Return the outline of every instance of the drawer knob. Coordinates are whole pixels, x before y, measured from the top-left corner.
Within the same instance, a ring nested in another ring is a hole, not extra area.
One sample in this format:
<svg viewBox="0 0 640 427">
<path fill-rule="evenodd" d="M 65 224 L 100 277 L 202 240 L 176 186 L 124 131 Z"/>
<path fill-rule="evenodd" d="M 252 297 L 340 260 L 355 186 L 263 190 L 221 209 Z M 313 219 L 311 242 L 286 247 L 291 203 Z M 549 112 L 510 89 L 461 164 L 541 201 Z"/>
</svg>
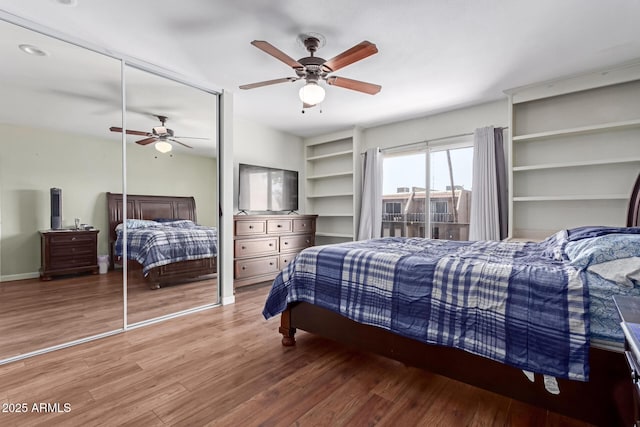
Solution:
<svg viewBox="0 0 640 427">
<path fill-rule="evenodd" d="M 246 270 L 246 266 L 242 266 L 241 268 L 242 270 Z"/>
<path fill-rule="evenodd" d="M 74 241 L 78 238 L 74 237 L 71 237 L 73 238 L 70 240 Z"/>
<path fill-rule="evenodd" d="M 272 262 L 271 262 L 268 264 L 272 266 L 275 264 Z"/>
<path fill-rule="evenodd" d="M 254 228 L 253 225 L 248 225 L 250 226 L 247 228 L 252 229 Z"/>
<path fill-rule="evenodd" d="M 281 224 L 277 224 L 277 228 L 281 228 L 283 226 Z"/>
<path fill-rule="evenodd" d="M 269 247 L 273 247 L 273 243 L 269 243 Z"/>
<path fill-rule="evenodd" d="M 243 250 L 247 248 L 245 246 L 241 246 L 241 250 L 242 248 Z"/>
<path fill-rule="evenodd" d="M 310 244 L 310 240 L 307 239 L 306 242 L 308 244 Z"/>
<path fill-rule="evenodd" d="M 284 245 L 288 245 L 288 242 L 286 241 L 285 240 Z"/>
</svg>

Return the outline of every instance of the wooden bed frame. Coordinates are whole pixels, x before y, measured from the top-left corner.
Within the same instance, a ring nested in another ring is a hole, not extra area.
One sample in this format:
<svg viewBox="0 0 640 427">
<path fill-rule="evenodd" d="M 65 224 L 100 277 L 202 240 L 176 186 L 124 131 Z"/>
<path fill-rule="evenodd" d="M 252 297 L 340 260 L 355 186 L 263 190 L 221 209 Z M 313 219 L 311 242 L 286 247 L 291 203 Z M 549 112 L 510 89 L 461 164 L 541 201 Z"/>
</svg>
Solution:
<svg viewBox="0 0 640 427">
<path fill-rule="evenodd" d="M 127 218 L 132 219 L 142 219 L 151 220 L 159 218 L 168 219 L 187 219 L 196 222 L 196 212 L 195 199 L 191 197 L 168 196 L 133 195 L 127 194 Z M 151 289 L 157 289 L 163 284 L 172 283 L 217 273 L 217 257 L 203 259 L 183 261 L 153 268 L 145 278 Z M 110 267 L 114 268 L 115 262 L 119 261 L 115 255 L 114 251 L 116 239 L 116 226 L 123 222 L 123 194 L 106 192 L 109 227 L 109 245 Z M 128 263 L 141 271 L 141 265 L 133 260 Z"/>
<path fill-rule="evenodd" d="M 373 352 L 423 369 L 562 414 L 601 426 L 633 425 L 633 390 L 630 371 L 623 353 L 592 346 L 590 350 L 590 380 L 586 382 L 558 379 L 560 394 L 554 395 L 545 390 L 542 375 L 535 373 L 535 381 L 531 383 L 519 369 L 454 348 L 426 344 L 403 337 L 383 329 L 358 323 L 331 311 L 303 302 L 290 304 L 282 314 L 279 332 L 283 335 L 282 344 L 286 346 L 294 346 L 296 329 L 307 331 L 342 343 L 361 350 Z M 637 226 L 640 207 L 640 174 L 634 186 L 629 205 L 627 226 Z"/>
</svg>

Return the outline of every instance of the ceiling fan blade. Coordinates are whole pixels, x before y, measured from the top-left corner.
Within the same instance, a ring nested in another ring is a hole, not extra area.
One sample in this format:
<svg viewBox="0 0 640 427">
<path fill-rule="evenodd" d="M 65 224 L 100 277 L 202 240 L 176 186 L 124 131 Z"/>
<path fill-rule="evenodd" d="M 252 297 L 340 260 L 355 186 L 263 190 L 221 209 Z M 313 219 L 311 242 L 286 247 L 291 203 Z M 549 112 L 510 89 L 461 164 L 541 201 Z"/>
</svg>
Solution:
<svg viewBox="0 0 640 427">
<path fill-rule="evenodd" d="M 143 136 L 147 136 L 149 135 L 148 132 L 137 131 L 133 130 L 128 130 L 127 129 L 126 134 Z M 124 130 L 120 127 L 110 127 L 109 130 L 113 132 L 121 132 Z"/>
<path fill-rule="evenodd" d="M 381 86 L 379 85 L 356 80 L 346 78 L 342 77 L 332 76 L 327 78 L 327 82 L 328 84 L 365 93 L 372 95 L 377 94 L 381 90 Z"/>
<path fill-rule="evenodd" d="M 179 144 L 185 147 L 192 149 L 193 147 L 186 144 L 176 139 L 172 138 L 166 138 L 171 141 Z"/>
<path fill-rule="evenodd" d="M 304 68 L 301 64 L 286 54 L 266 41 L 259 40 L 255 40 L 250 43 L 260 49 L 266 53 L 285 63 L 293 68 Z"/>
<path fill-rule="evenodd" d="M 147 145 L 158 140 L 154 137 L 149 137 L 151 138 L 147 138 L 140 140 L 136 141 L 137 144 L 143 145 Z"/>
<path fill-rule="evenodd" d="M 251 89 L 264 86 L 281 83 L 288 82 L 293 82 L 298 80 L 300 78 L 289 77 L 285 77 L 287 78 L 282 78 L 271 80 L 265 81 L 249 84 L 239 86 L 240 89 Z"/>
<path fill-rule="evenodd" d="M 378 52 L 376 45 L 368 41 L 364 41 L 345 51 L 324 63 L 323 67 L 327 68 L 330 73 L 338 70 L 360 60 L 361 60 Z"/>
</svg>

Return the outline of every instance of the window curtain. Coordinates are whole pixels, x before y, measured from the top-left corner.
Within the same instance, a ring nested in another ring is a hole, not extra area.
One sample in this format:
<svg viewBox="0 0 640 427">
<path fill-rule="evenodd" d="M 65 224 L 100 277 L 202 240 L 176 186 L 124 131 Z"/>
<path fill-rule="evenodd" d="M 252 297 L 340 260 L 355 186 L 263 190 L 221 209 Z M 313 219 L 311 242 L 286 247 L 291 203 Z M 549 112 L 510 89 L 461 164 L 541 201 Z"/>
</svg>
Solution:
<svg viewBox="0 0 640 427">
<path fill-rule="evenodd" d="M 371 148 L 366 151 L 365 155 L 363 173 L 363 184 L 359 225 L 357 240 L 363 240 L 381 237 L 382 219 L 382 180 L 383 156 L 378 148 Z"/>
<path fill-rule="evenodd" d="M 506 171 L 503 138 L 503 129 L 490 126 L 474 130 L 474 153 L 473 157 L 472 194 L 470 220 L 469 240 L 501 240 L 507 236 L 507 194 Z"/>
</svg>

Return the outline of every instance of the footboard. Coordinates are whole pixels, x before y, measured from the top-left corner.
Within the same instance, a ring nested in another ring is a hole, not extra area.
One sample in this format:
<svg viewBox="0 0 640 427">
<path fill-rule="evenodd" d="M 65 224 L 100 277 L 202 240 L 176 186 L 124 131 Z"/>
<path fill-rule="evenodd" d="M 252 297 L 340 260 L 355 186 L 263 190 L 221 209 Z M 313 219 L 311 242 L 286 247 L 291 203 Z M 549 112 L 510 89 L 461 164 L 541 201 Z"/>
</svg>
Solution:
<svg viewBox="0 0 640 427">
<path fill-rule="evenodd" d="M 217 272 L 217 257 L 208 258 L 193 260 L 189 260 L 168 264 L 151 269 L 145 279 L 151 289 L 158 289 L 163 284 L 214 274 Z"/>
</svg>

